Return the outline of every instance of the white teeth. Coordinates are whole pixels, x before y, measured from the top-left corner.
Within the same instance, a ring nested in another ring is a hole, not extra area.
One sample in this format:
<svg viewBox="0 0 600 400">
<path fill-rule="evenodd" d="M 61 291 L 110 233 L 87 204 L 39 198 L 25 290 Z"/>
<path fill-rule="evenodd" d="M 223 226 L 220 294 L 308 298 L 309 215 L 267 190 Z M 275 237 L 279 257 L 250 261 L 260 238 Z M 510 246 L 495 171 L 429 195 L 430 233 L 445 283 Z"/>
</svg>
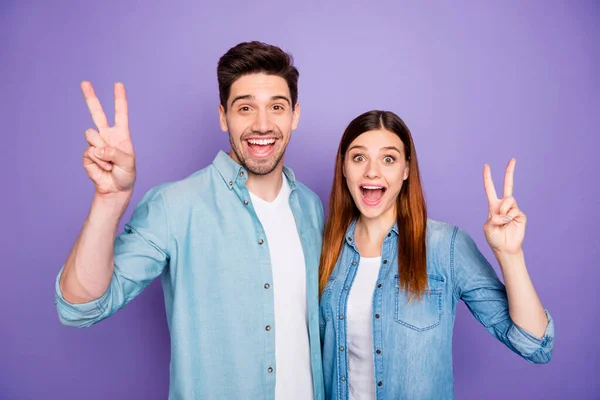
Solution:
<svg viewBox="0 0 600 400">
<path fill-rule="evenodd" d="M 272 139 L 252 139 L 248 140 L 249 143 L 253 145 L 269 145 L 275 143 L 275 139 L 271 138 Z"/>
<path fill-rule="evenodd" d="M 362 185 L 364 186 L 360 186 L 364 189 L 372 190 L 383 189 L 383 187 L 379 186 L 370 186 Z"/>
</svg>

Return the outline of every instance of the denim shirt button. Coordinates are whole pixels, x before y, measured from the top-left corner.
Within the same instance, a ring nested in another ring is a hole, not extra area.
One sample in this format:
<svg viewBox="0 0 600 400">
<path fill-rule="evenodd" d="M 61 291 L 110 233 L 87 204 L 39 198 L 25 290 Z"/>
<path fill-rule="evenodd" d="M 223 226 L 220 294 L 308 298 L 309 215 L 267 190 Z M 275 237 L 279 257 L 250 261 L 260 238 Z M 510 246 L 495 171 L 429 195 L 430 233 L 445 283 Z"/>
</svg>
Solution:
<svg viewBox="0 0 600 400">
<path fill-rule="evenodd" d="M 377 285 L 378 288 L 381 288 L 382 286 L 381 282 L 380 284 Z"/>
<path fill-rule="evenodd" d="M 269 289 L 270 287 L 269 283 L 265 283 L 264 286 L 265 289 Z"/>
<path fill-rule="evenodd" d="M 345 286 L 344 288 L 345 290 L 349 290 L 349 286 Z"/>
<path fill-rule="evenodd" d="M 379 319 L 380 317 L 380 315 L 379 314 L 375 314 L 375 318 Z"/>
<path fill-rule="evenodd" d="M 244 205 L 248 205 L 249 204 L 248 200 L 244 200 Z"/>
<path fill-rule="evenodd" d="M 378 383 L 378 386 L 382 386 L 383 384 L 382 380 L 381 382 L 380 380 Z"/>
<path fill-rule="evenodd" d="M 356 262 L 352 262 L 352 265 L 355 266 L 358 264 Z"/>
<path fill-rule="evenodd" d="M 268 324 L 265 328 L 266 331 L 270 331 L 271 329 L 271 328 Z"/>
<path fill-rule="evenodd" d="M 273 372 L 273 368 L 272 367 L 268 367 L 267 371 L 269 372 L 267 373 L 272 373 Z"/>
<path fill-rule="evenodd" d="M 342 346 L 338 349 L 343 352 L 345 350 L 343 346 Z"/>
<path fill-rule="evenodd" d="M 341 379 L 341 381 L 345 381 L 346 380 L 345 376 L 342 376 Z"/>
<path fill-rule="evenodd" d="M 386 264 L 387 264 L 388 260 L 384 260 L 383 263 Z"/>
<path fill-rule="evenodd" d="M 261 245 L 265 242 L 264 241 L 262 238 L 258 240 L 258 244 Z"/>
<path fill-rule="evenodd" d="M 340 320 L 343 320 L 344 318 L 343 314 L 342 316 L 341 314 L 339 317 Z"/>
<path fill-rule="evenodd" d="M 376 352 L 376 354 L 381 354 L 381 350 L 377 349 Z"/>
</svg>

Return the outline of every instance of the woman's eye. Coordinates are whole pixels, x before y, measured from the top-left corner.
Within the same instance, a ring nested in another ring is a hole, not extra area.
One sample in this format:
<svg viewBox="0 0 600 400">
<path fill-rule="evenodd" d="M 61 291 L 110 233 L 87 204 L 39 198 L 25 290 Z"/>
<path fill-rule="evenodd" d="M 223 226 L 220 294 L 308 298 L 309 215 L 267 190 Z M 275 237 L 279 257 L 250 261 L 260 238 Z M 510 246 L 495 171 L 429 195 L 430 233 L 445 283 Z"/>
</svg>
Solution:
<svg viewBox="0 0 600 400">
<path fill-rule="evenodd" d="M 364 161 L 364 157 L 361 155 L 355 155 L 353 158 L 353 159 L 355 162 L 359 162 Z"/>
<path fill-rule="evenodd" d="M 384 159 L 384 162 L 387 163 L 392 163 L 396 160 L 394 158 L 390 156 L 386 156 Z"/>
</svg>

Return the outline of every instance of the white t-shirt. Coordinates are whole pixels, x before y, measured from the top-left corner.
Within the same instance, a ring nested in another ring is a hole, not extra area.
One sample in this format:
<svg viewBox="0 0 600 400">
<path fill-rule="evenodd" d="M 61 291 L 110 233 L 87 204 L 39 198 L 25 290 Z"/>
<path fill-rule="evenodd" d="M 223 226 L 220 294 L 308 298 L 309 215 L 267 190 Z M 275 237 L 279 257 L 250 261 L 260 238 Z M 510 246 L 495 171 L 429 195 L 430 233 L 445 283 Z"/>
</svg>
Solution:
<svg viewBox="0 0 600 400">
<path fill-rule="evenodd" d="M 349 400 L 374 400 L 376 395 L 373 348 L 372 318 L 372 299 L 381 264 L 381 257 L 366 258 L 361 257 L 355 278 L 349 293 L 347 308 L 347 337 Z"/>
<path fill-rule="evenodd" d="M 275 400 L 305 400 L 314 398 L 309 345 L 305 260 L 298 230 L 289 203 L 291 190 L 285 176 L 283 176 L 283 184 L 280 192 L 274 201 L 267 202 L 250 193 L 251 201 L 265 232 L 270 254 L 273 278 L 274 306 L 275 322 L 274 327 L 275 335 L 276 365 L 275 369 L 276 377 Z"/>
</svg>

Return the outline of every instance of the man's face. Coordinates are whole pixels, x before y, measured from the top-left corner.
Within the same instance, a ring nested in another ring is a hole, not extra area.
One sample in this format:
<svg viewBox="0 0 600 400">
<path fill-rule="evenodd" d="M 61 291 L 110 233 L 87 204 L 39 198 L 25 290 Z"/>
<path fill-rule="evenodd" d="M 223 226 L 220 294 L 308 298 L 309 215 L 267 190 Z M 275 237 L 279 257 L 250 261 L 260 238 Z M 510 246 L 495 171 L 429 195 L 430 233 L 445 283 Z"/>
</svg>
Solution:
<svg viewBox="0 0 600 400">
<path fill-rule="evenodd" d="M 260 73 L 242 76 L 232 84 L 227 102 L 227 111 L 219 104 L 220 123 L 222 130 L 229 133 L 231 148 L 230 156 L 251 173 L 257 175 L 267 175 L 283 164 L 283 157 L 292 132 L 297 126 L 300 114 L 300 107 L 298 103 L 292 110 L 291 98 L 287 82 L 282 77 Z"/>
</svg>

